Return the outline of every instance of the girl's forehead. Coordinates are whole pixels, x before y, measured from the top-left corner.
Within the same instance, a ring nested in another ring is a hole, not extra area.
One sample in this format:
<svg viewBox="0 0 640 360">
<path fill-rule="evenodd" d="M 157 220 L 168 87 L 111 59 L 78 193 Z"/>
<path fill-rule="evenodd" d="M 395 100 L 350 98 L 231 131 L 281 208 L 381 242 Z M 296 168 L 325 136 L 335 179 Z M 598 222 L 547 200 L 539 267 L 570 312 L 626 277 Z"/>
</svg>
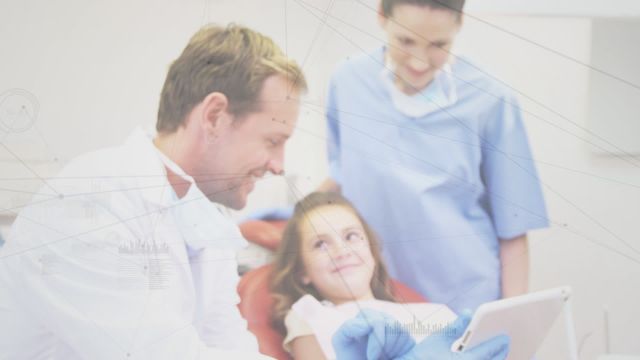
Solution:
<svg viewBox="0 0 640 360">
<path fill-rule="evenodd" d="M 329 234 L 338 233 L 345 228 L 354 227 L 362 228 L 362 225 L 353 210 L 343 205 L 326 205 L 314 209 L 306 213 L 302 220 L 300 229 L 302 234 L 305 238 L 322 234 Z"/>
</svg>

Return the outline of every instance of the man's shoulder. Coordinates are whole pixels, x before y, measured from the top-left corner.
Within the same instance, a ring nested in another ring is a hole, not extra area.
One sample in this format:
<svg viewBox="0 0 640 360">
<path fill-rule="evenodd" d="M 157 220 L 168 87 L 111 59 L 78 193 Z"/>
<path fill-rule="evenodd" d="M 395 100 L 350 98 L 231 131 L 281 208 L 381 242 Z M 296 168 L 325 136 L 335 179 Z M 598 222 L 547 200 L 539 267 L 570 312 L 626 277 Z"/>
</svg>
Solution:
<svg viewBox="0 0 640 360">
<path fill-rule="evenodd" d="M 63 175 L 69 173 L 79 172 L 86 173 L 97 173 L 106 171 L 105 166 L 111 167 L 116 166 L 120 163 L 118 159 L 122 153 L 121 146 L 112 146 L 95 150 L 81 154 L 71 159 L 63 168 L 58 175 Z"/>
<path fill-rule="evenodd" d="M 70 160 L 57 175 L 56 178 L 82 178 L 106 181 L 123 181 L 140 179 L 145 177 L 156 176 L 160 176 L 158 167 L 154 165 L 154 160 L 160 161 L 155 156 L 152 147 L 150 139 L 141 139 L 142 134 L 136 129 L 126 140 L 119 144 L 101 148 L 81 154 Z M 148 140 L 149 144 L 143 143 Z"/>
<path fill-rule="evenodd" d="M 56 184 L 61 187 L 75 192 L 83 188 L 93 186 L 98 182 L 119 181 L 126 179 L 126 175 L 131 172 L 130 159 L 124 146 L 116 146 L 108 147 L 92 151 L 79 155 L 69 161 L 57 174 L 52 180 L 54 189 Z"/>
<path fill-rule="evenodd" d="M 47 179 L 31 202 L 20 211 L 13 225 L 12 238 L 24 244 L 32 243 L 37 244 L 52 238 L 65 238 L 60 234 L 96 234 L 113 232 L 117 230 L 125 232 L 133 229 L 132 223 L 120 223 L 124 219 L 134 219 L 148 208 L 140 206 L 145 200 L 142 195 L 146 188 L 154 186 L 140 182 L 148 177 L 132 176 L 135 163 L 129 163 L 131 147 L 121 145 L 92 151 L 78 156 L 69 161 L 57 175 Z M 34 219 L 41 226 L 33 226 Z"/>
</svg>

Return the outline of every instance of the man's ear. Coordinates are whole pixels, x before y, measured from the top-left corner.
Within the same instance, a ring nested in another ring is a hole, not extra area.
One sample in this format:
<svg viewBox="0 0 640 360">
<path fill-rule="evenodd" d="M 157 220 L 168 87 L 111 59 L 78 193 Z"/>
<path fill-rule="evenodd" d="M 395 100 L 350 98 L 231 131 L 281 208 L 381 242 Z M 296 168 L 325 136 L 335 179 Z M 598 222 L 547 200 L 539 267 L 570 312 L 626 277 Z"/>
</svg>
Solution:
<svg viewBox="0 0 640 360">
<path fill-rule="evenodd" d="M 231 117 L 228 111 L 229 109 L 229 105 L 228 98 L 222 93 L 218 92 L 214 92 L 207 95 L 202 102 L 202 116 L 200 120 L 207 135 L 216 137 L 231 121 Z"/>
<path fill-rule="evenodd" d="M 458 22 L 459 23 L 458 28 L 458 32 L 460 31 L 464 23 L 464 17 L 465 19 L 464 13 L 461 12 L 459 15 Z"/>
<path fill-rule="evenodd" d="M 383 28 L 385 28 L 388 18 L 384 15 L 382 7 L 382 2 L 380 2 L 380 4 L 378 8 L 377 15 L 378 24 Z"/>
</svg>

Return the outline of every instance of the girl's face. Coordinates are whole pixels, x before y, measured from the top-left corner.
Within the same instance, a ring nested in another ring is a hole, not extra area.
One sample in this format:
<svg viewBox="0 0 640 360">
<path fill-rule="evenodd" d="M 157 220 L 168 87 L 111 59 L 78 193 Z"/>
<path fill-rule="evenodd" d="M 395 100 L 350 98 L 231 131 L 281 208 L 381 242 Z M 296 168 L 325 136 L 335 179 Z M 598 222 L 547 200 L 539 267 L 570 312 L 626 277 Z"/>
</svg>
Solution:
<svg viewBox="0 0 640 360">
<path fill-rule="evenodd" d="M 357 300 L 373 299 L 371 283 L 375 266 L 375 262 L 371 252 L 369 240 L 362 225 L 356 215 L 346 207 L 326 205 L 315 209 L 308 213 L 300 225 L 302 259 L 305 272 L 302 278 L 303 283 L 313 285 L 324 298 L 336 304 Z"/>
</svg>

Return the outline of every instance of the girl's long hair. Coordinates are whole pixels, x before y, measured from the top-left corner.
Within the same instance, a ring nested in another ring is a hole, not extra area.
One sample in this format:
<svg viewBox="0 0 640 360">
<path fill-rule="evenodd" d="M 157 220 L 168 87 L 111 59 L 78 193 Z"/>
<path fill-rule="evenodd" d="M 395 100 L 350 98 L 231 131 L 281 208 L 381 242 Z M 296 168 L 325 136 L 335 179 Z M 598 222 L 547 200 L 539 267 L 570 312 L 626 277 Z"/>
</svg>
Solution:
<svg viewBox="0 0 640 360">
<path fill-rule="evenodd" d="M 284 320 L 292 305 L 304 295 L 309 294 L 320 300 L 324 300 L 312 284 L 306 285 L 301 281 L 304 271 L 301 249 L 302 236 L 300 226 L 306 215 L 317 208 L 329 206 L 341 206 L 352 212 L 358 219 L 362 225 L 368 239 L 375 266 L 370 285 L 375 298 L 380 300 L 395 301 L 390 285 L 388 272 L 381 259 L 379 247 L 375 234 L 349 201 L 339 194 L 332 192 L 314 192 L 305 197 L 296 204 L 293 215 L 289 221 L 284 231 L 282 240 L 275 257 L 274 266 L 270 281 L 270 286 L 274 301 L 274 308 L 272 314 L 273 325 L 282 335 L 286 334 Z"/>
</svg>

